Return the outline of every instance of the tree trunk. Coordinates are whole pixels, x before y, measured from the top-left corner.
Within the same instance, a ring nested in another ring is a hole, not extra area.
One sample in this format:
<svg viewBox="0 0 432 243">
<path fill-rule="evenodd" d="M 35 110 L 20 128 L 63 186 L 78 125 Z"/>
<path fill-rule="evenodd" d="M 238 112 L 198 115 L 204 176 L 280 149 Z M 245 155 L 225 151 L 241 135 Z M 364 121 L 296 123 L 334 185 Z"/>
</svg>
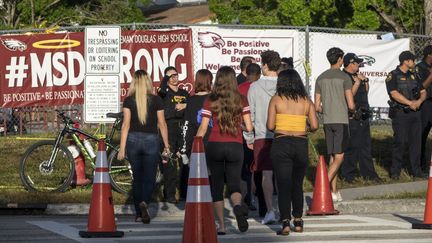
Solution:
<svg viewBox="0 0 432 243">
<path fill-rule="evenodd" d="M 32 27 L 36 28 L 35 23 L 35 11 L 34 0 L 30 0 L 31 8 L 31 23 Z"/>
<path fill-rule="evenodd" d="M 432 31 L 432 0 L 424 0 L 424 5 L 425 23 L 425 34 L 427 35 L 431 35 Z"/>
<path fill-rule="evenodd" d="M 3 1 L 2 9 L 3 15 L 1 18 L 3 19 L 3 22 L 5 26 L 11 28 L 15 28 L 18 23 L 17 21 L 19 21 L 18 19 L 16 5 L 17 7 L 18 1 L 16 0 L 6 0 L 8 1 Z"/>
<path fill-rule="evenodd" d="M 374 4 L 370 4 L 374 11 L 380 15 L 381 19 L 389 25 L 398 33 L 405 33 L 407 32 L 405 28 L 396 21 L 394 17 L 384 12 L 384 10 L 380 9 L 380 7 L 379 6 Z M 428 0 L 424 0 L 426 1 Z"/>
</svg>

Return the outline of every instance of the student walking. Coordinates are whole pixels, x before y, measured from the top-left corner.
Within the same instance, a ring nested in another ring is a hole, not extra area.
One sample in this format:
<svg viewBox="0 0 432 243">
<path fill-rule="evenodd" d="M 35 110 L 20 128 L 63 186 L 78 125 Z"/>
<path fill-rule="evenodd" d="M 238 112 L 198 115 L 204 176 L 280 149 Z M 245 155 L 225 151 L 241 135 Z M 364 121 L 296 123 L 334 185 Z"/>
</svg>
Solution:
<svg viewBox="0 0 432 243">
<path fill-rule="evenodd" d="M 208 165 L 211 175 L 211 191 L 217 218 L 219 222 L 218 234 L 223 236 L 226 232 L 224 217 L 224 199 L 223 195 L 224 191 L 224 178 L 226 178 L 227 186 L 233 206 L 233 210 L 237 221 L 238 227 L 241 232 L 247 231 L 248 227 L 247 217 L 248 211 L 247 206 L 242 206 L 242 198 L 240 186 L 240 179 L 243 160 L 242 122 L 247 131 L 252 131 L 253 127 L 251 122 L 249 106 L 246 98 L 239 93 L 236 82 L 235 71 L 230 67 L 224 66 L 218 70 L 213 88 L 208 99 L 204 103 L 202 113 L 203 117 L 196 136 L 204 136 L 207 130 L 211 119 L 213 123 L 213 127 L 208 139 L 208 143 L 206 149 L 206 156 Z"/>
<path fill-rule="evenodd" d="M 298 73 L 294 70 L 288 70 L 279 72 L 276 90 L 276 95 L 270 100 L 268 113 L 267 126 L 268 129 L 274 131 L 274 138 L 270 154 L 273 165 L 273 171 L 275 175 L 278 189 L 278 203 L 282 225 L 282 229 L 277 234 L 288 235 L 290 231 L 291 209 L 292 204 L 292 214 L 294 217 L 294 231 L 299 232 L 303 231 L 303 223 L 302 219 L 304 199 L 303 190 L 303 182 L 308 164 L 308 143 L 307 132 L 314 131 L 318 128 L 318 122 L 314 105 L 307 95 L 306 90 Z"/>
<path fill-rule="evenodd" d="M 121 130 L 120 147 L 118 154 L 117 159 L 121 160 L 125 158 L 126 153 L 132 167 L 133 177 L 132 192 L 136 214 L 136 222 L 141 221 L 147 225 L 150 221 L 150 216 L 147 209 L 154 189 L 157 168 L 159 160 L 160 144 L 160 140 L 158 134 L 158 126 L 162 136 L 165 152 L 169 152 L 168 133 L 164 115 L 163 103 L 160 97 L 152 94 L 152 82 L 147 73 L 143 70 L 137 70 L 128 91 L 128 95 L 123 102 L 123 122 Z"/>
</svg>

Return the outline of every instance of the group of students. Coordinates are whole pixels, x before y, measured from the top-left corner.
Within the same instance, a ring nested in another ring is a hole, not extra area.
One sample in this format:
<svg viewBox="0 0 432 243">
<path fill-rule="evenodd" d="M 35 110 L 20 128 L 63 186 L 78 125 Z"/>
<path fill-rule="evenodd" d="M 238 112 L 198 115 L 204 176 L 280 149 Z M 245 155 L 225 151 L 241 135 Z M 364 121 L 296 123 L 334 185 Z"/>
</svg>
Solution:
<svg viewBox="0 0 432 243">
<path fill-rule="evenodd" d="M 189 155 L 193 136 L 204 137 L 207 163 L 209 170 L 211 191 L 218 223 L 218 235 L 227 234 L 224 219 L 224 187 L 226 183 L 239 231 L 244 232 L 248 230 L 248 211 L 251 204 L 251 192 L 254 184 L 261 212 L 265 212 L 263 223 L 268 224 L 276 221 L 271 202 L 273 193 L 273 172 L 278 193 L 281 228 L 278 234 L 287 235 L 290 231 L 291 214 L 294 218 L 294 230 L 300 233 L 303 229 L 302 212 L 304 202 L 303 189 L 303 182 L 308 162 L 308 146 L 307 133 L 318 129 L 318 123 L 314 104 L 309 98 L 299 74 L 289 65 L 283 65 L 291 60 L 281 59 L 278 53 L 270 50 L 261 53 L 261 66 L 255 64 L 252 57 L 244 57 L 241 64 L 243 83 L 238 85 L 238 80 L 242 81 L 242 77 L 236 77 L 234 69 L 225 65 L 219 69 L 212 84 L 213 75 L 207 70 L 202 69 L 196 73 L 194 95 L 189 97 L 188 93 L 178 87 L 178 73 L 174 67 L 168 67 L 157 94 L 153 93 L 152 82 L 148 74 L 142 70 L 136 71 L 123 105 L 124 117 L 118 159 L 122 159 L 127 155 L 132 167 L 134 181 L 132 190 L 136 212 L 136 222 L 150 223 L 148 208 L 155 183 L 155 176 L 161 153 L 181 157 L 181 154 Z M 176 203 L 177 164 L 173 163 L 163 163 L 165 197 L 168 202 Z M 242 195 L 241 180 L 249 181 L 246 199 Z M 180 186 L 180 197 L 185 197 L 186 187 Z M 182 168 L 187 179 L 187 165 L 182 164 Z"/>
</svg>

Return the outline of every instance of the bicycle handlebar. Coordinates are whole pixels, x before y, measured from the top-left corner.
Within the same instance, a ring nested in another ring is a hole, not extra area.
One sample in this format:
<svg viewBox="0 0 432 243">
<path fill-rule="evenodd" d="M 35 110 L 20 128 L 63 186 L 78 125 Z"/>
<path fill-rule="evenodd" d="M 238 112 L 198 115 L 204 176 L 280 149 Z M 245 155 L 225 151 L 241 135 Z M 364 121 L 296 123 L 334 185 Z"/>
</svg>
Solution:
<svg viewBox="0 0 432 243">
<path fill-rule="evenodd" d="M 56 115 L 63 120 L 63 123 L 68 124 L 74 123 L 74 122 L 70 117 L 66 116 L 64 111 L 58 110 L 57 109 L 55 110 L 58 114 Z"/>
</svg>

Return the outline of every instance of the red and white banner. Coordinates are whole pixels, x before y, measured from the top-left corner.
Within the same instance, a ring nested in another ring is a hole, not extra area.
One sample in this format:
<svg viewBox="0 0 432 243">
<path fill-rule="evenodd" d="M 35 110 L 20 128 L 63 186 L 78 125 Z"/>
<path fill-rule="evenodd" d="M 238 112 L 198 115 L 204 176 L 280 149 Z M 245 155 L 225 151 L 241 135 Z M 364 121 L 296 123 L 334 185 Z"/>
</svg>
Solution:
<svg viewBox="0 0 432 243">
<path fill-rule="evenodd" d="M 48 106 L 78 104 L 82 104 L 84 95 L 83 84 L 85 71 L 84 50 L 84 32 L 75 33 L 44 34 L 22 35 L 0 35 L 0 107 Z M 136 69 L 145 69 L 151 76 L 155 87 L 159 86 L 159 82 L 162 78 L 164 69 L 168 66 L 174 66 L 178 69 L 181 86 L 188 91 L 192 90 L 193 75 L 191 29 L 179 29 L 178 30 L 162 31 L 137 30 L 133 31 L 123 31 L 121 38 L 121 68 L 120 79 L 122 101 L 127 92 L 127 88 Z"/>
<path fill-rule="evenodd" d="M 299 41 L 298 31 L 294 30 L 250 29 L 230 29 L 214 27 L 193 27 L 194 35 L 194 40 L 196 51 L 195 70 L 202 69 L 207 69 L 214 73 L 222 66 L 230 66 L 235 70 L 238 75 L 241 71 L 239 66 L 241 59 L 245 56 L 253 56 L 260 64 L 260 54 L 264 51 L 269 50 L 273 50 L 279 53 L 281 57 L 293 57 L 295 62 L 300 58 L 298 45 Z"/>
</svg>

